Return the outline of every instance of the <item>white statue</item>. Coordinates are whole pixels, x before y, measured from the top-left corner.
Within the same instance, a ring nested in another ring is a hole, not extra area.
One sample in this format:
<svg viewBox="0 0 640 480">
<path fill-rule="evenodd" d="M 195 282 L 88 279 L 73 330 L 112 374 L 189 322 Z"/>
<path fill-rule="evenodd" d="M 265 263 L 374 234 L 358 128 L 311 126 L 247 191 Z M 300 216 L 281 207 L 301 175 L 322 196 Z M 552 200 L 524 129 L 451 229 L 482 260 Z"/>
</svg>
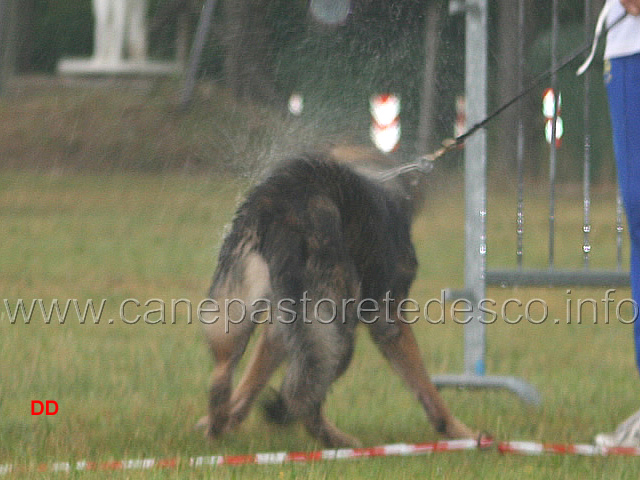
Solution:
<svg viewBox="0 0 640 480">
<path fill-rule="evenodd" d="M 95 20 L 94 45 L 94 52 L 93 61 L 102 64 L 118 64 L 126 58 L 133 61 L 145 61 L 147 53 L 147 0 L 92 0 Z"/>
</svg>

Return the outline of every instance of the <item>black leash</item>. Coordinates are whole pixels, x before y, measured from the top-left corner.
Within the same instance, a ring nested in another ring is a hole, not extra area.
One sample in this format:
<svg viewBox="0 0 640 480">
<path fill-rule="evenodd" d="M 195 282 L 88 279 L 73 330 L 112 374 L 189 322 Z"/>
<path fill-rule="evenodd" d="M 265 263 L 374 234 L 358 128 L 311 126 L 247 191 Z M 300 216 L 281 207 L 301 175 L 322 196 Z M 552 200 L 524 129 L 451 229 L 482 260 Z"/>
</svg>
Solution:
<svg viewBox="0 0 640 480">
<path fill-rule="evenodd" d="M 484 127 L 494 118 L 499 115 L 505 110 L 535 89 L 547 78 L 557 73 L 566 67 L 571 63 L 590 49 L 592 44 L 597 39 L 593 39 L 592 41 L 587 43 L 576 51 L 562 59 L 559 65 L 555 68 L 546 70 L 534 78 L 528 86 L 514 97 L 501 106 L 483 120 L 474 125 L 464 133 L 455 138 L 453 148 L 462 144 L 464 140 L 472 135 L 478 130 Z M 621 22 L 628 15 L 625 13 L 608 27 L 604 31 L 605 34 Z"/>
<path fill-rule="evenodd" d="M 529 84 L 529 85 L 511 99 L 506 102 L 482 120 L 473 125 L 465 132 L 457 137 L 445 139 L 442 143 L 442 147 L 429 154 L 420 157 L 416 161 L 393 168 L 382 173 L 379 177 L 381 181 L 386 181 L 396 176 L 409 171 L 418 170 L 424 173 L 430 172 L 433 167 L 432 163 L 446 154 L 460 147 L 464 144 L 465 140 L 487 125 L 492 120 L 532 91 L 548 78 L 565 68 L 579 57 L 591 49 L 592 43 L 598 40 L 597 34 L 592 41 L 588 42 L 574 52 L 563 58 L 559 64 L 554 68 L 550 68 L 536 76 Z M 621 16 L 610 25 L 601 32 L 605 34 L 619 24 L 628 14 L 626 12 Z"/>
</svg>

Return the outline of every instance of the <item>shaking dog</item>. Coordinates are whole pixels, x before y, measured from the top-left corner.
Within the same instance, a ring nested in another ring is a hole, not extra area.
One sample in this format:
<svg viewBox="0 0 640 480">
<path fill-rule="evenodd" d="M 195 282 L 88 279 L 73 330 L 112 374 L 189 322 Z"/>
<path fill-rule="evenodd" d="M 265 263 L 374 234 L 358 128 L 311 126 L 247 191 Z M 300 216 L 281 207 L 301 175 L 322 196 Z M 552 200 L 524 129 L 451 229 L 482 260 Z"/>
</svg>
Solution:
<svg viewBox="0 0 640 480">
<path fill-rule="evenodd" d="M 394 305 L 406 298 L 416 273 L 417 261 L 410 237 L 410 220 L 421 201 L 421 178 L 407 174 L 386 182 L 377 181 L 376 172 L 387 160 L 355 150 L 343 148 L 328 152 L 304 155 L 281 163 L 261 182 L 254 186 L 240 206 L 224 239 L 209 295 L 219 308 L 205 320 L 205 334 L 215 362 L 210 388 L 208 414 L 197 423 L 207 429 L 209 437 L 216 437 L 240 424 L 275 370 L 285 361 L 287 366 L 280 390 L 266 407 L 268 418 L 279 423 L 301 421 L 311 435 L 330 447 L 357 446 L 360 441 L 338 429 L 323 413 L 323 404 L 330 386 L 348 367 L 353 353 L 356 327 L 363 322 L 381 352 L 419 400 L 436 430 L 451 438 L 475 438 L 477 434 L 452 415 L 428 376 L 410 325 L 398 317 L 397 308 L 382 308 L 376 313 L 374 306 Z M 257 325 L 262 332 L 239 384 L 233 389 L 233 374 Z M 223 321 L 219 316 L 224 304 L 228 317 Z"/>
</svg>

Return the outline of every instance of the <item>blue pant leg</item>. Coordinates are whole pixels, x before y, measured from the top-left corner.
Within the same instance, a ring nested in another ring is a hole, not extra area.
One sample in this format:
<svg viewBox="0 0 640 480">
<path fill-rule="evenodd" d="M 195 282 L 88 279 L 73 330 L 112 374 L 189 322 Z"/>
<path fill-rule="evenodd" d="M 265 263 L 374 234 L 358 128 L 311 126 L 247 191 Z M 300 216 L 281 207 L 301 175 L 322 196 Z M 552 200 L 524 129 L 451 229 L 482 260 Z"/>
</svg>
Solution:
<svg viewBox="0 0 640 480">
<path fill-rule="evenodd" d="M 640 305 L 640 54 L 612 59 L 610 73 L 606 75 L 607 86 L 619 185 L 625 208 L 627 218 L 631 248 L 630 272 L 632 296 L 637 305 Z M 634 335 L 637 365 L 640 370 L 640 319 L 636 319 L 634 326 Z"/>
</svg>

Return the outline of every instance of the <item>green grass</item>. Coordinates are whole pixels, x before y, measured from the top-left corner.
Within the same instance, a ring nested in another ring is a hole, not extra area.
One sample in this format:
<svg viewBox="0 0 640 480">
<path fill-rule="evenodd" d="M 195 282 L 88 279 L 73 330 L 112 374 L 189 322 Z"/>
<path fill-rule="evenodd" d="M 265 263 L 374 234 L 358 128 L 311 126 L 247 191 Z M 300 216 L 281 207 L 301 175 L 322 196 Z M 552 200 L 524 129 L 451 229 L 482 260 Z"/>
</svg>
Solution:
<svg viewBox="0 0 640 480">
<path fill-rule="evenodd" d="M 45 325 L 37 314 L 30 325 L 11 325 L 2 305 L 0 317 L 0 463 L 28 465 L 57 460 L 117 460 L 125 458 L 166 457 L 315 449 L 319 446 L 298 426 L 283 428 L 267 425 L 257 409 L 237 431 L 212 443 L 191 428 L 205 411 L 207 383 L 212 364 L 196 321 L 189 325 L 183 312 L 174 324 L 107 324 L 106 319 L 118 319 L 118 305 L 126 299 L 191 299 L 195 304 L 205 296 L 213 270 L 223 227 L 229 220 L 245 183 L 232 178 L 165 175 L 34 174 L 5 171 L 0 176 L 0 298 L 9 300 L 43 298 L 47 306 L 52 299 L 107 300 L 102 323 L 80 325 L 72 314 L 65 325 Z M 549 317 L 561 323 L 508 325 L 500 319 L 488 327 L 487 373 L 522 376 L 539 388 L 545 403 L 538 409 L 526 405 L 508 392 L 444 390 L 443 394 L 453 411 L 468 424 L 493 433 L 499 440 L 518 439 L 554 442 L 590 442 L 596 432 L 608 430 L 639 407 L 637 375 L 634 364 L 631 328 L 614 320 L 607 325 L 589 322 L 565 324 L 566 298 L 603 298 L 605 289 L 518 289 L 490 289 L 488 295 L 499 303 L 514 296 L 524 302 L 539 297 L 549 305 Z M 182 465 L 178 470 L 115 473 L 121 478 L 263 478 L 638 478 L 640 460 L 631 458 L 529 457 L 503 456 L 491 451 L 263 467 L 252 466 L 197 470 Z M 328 416 L 346 431 L 359 437 L 365 445 L 438 440 L 420 407 L 378 353 L 362 328 L 352 368 L 335 384 L 327 403 Z M 433 177 L 438 180 L 413 231 L 422 267 L 411 295 L 420 302 L 439 297 L 441 288 L 462 287 L 463 222 L 461 185 L 454 179 Z M 461 373 L 463 328 L 448 316 L 443 326 L 420 321 L 414 328 L 431 373 Z M 515 263 L 515 218 L 513 190 L 493 188 L 489 211 L 489 265 L 497 267 Z M 558 265 L 581 267 L 581 198 L 578 190 L 560 189 L 557 251 Z M 615 263 L 612 189 L 602 188 L 594 193 L 593 232 L 593 264 L 602 268 Z M 527 198 L 526 265 L 544 267 L 546 235 L 545 190 L 535 186 Z M 56 399 L 61 409 L 55 417 L 31 417 L 30 400 Z M 114 473 L 91 473 L 90 478 L 111 478 Z M 627 289 L 615 293 L 616 302 L 630 294 Z M 130 317 L 145 310 L 130 309 Z"/>
<path fill-rule="evenodd" d="M 31 171 L 78 171 L 95 173 L 148 172 L 208 173 L 221 171 L 249 175 L 269 161 L 317 145 L 324 145 L 328 142 L 352 142 L 356 135 L 342 125 L 319 116 L 302 119 L 287 116 L 283 110 L 237 100 L 229 91 L 217 85 L 204 82 L 198 86 L 196 100 L 188 111 L 181 111 L 178 102 L 180 83 L 176 80 L 109 80 L 65 79 L 43 76 L 24 76 L 13 79 L 9 85 L 9 94 L 0 100 L 0 166 Z"/>
</svg>

